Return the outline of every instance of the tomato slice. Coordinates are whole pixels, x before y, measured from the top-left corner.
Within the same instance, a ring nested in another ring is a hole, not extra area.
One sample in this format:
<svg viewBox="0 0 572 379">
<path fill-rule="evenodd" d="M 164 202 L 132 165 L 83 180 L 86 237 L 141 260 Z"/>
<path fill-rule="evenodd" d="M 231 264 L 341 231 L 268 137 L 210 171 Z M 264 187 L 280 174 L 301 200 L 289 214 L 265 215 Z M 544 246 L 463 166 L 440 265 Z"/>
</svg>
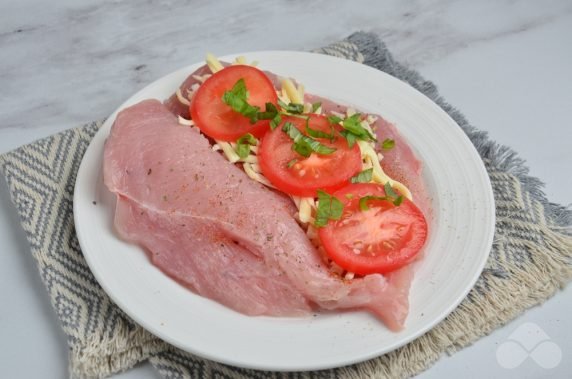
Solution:
<svg viewBox="0 0 572 379">
<path fill-rule="evenodd" d="M 299 196 L 314 197 L 317 190 L 334 191 L 348 183 L 348 179 L 360 171 L 362 166 L 360 149 L 357 144 L 350 149 L 345 139 L 336 131 L 336 138 L 333 142 L 323 138 L 315 138 L 323 145 L 336 148 L 336 152 L 326 155 L 314 153 L 306 158 L 292 150 L 293 141 L 281 128 L 286 122 L 290 122 L 301 132 L 306 135 L 306 119 L 292 116 L 284 117 L 281 126 L 266 134 L 262 140 L 259 150 L 259 164 L 262 172 L 269 181 L 280 190 L 286 193 Z M 309 124 L 310 128 L 328 133 L 332 131 L 327 117 L 319 115 L 310 115 Z"/>
<path fill-rule="evenodd" d="M 383 186 L 375 184 L 351 184 L 332 194 L 344 204 L 344 210 L 340 220 L 330 222 L 318 232 L 322 244 L 327 254 L 334 262 L 347 271 L 362 275 L 377 273 L 387 273 L 398 269 L 411 262 L 424 245 L 427 235 L 427 225 L 424 215 L 414 203 L 405 198 L 398 207 L 388 200 L 369 200 L 366 204 L 369 209 L 362 211 L 359 205 L 360 198 L 367 196 L 386 196 Z"/>
<path fill-rule="evenodd" d="M 201 131 L 214 139 L 226 141 L 235 141 L 246 133 L 250 133 L 257 137 L 262 137 L 269 129 L 269 120 L 264 120 L 251 124 L 248 118 L 234 111 L 222 101 L 223 94 L 234 86 L 238 80 L 244 79 L 249 95 L 247 102 L 251 105 L 258 106 L 263 111 L 267 102 L 277 105 L 277 95 L 272 83 L 264 73 L 258 69 L 251 66 L 241 65 L 233 65 L 225 68 L 209 77 L 199 88 L 193 97 L 190 107 L 191 118 Z"/>
</svg>

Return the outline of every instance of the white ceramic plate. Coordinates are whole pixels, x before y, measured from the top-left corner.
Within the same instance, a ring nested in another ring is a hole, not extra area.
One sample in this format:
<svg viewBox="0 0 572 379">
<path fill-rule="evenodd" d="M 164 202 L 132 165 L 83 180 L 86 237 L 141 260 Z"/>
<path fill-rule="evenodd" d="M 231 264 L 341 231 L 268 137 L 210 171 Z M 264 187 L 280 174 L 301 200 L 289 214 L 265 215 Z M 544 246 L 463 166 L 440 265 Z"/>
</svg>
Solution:
<svg viewBox="0 0 572 379">
<path fill-rule="evenodd" d="M 469 292 L 482 270 L 491 248 L 494 229 L 494 202 L 490 183 L 483 164 L 470 141 L 453 120 L 433 102 L 408 85 L 382 72 L 360 64 L 328 56 L 297 52 L 258 52 L 245 54 L 249 59 L 259 61 L 261 68 L 296 78 L 306 86 L 308 92 L 328 97 L 345 104 L 352 104 L 362 110 L 379 114 L 395 124 L 425 164 L 424 175 L 432 201 L 433 214 L 425 257 L 417 265 L 410 296 L 411 309 L 404 330 L 398 333 L 391 332 L 372 316 L 364 312 L 348 312 L 304 318 L 247 317 L 185 289 L 153 266 L 139 247 L 121 241 L 114 232 L 112 224 L 115 201 L 103 185 L 101 169 L 104 143 L 117 112 L 112 114 L 92 141 L 83 159 L 77 178 L 74 197 L 75 226 L 84 255 L 95 277 L 114 302 L 139 324 L 160 338 L 182 349 L 213 360 L 241 367 L 274 370 L 308 370 L 338 367 L 381 355 L 401 346 L 425 333 L 450 313 Z M 147 98 L 164 99 L 171 95 L 183 80 L 202 63 L 198 63 L 177 71 L 158 80 L 132 96 L 117 111 Z"/>
</svg>

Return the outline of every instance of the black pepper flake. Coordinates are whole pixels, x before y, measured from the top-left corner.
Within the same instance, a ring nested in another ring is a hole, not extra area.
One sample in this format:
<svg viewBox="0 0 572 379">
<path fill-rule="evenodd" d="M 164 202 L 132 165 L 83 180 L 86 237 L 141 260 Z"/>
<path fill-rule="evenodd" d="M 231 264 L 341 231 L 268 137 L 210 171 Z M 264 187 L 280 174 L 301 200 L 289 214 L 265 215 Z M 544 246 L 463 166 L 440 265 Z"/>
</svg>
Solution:
<svg viewBox="0 0 572 379">
<path fill-rule="evenodd" d="M 152 173 L 152 169 L 150 168 L 149 167 L 147 174 L 148 175 L 150 175 Z"/>
<path fill-rule="evenodd" d="M 163 195 L 162 199 L 164 200 L 162 201 L 167 201 L 167 196 L 165 195 Z"/>
<path fill-rule="evenodd" d="M 96 201 L 92 201 L 93 206 L 94 205 L 97 205 L 97 202 Z"/>
<path fill-rule="evenodd" d="M 273 237 L 273 236 L 272 234 L 268 234 L 266 237 L 267 242 L 268 241 L 272 241 Z"/>
</svg>

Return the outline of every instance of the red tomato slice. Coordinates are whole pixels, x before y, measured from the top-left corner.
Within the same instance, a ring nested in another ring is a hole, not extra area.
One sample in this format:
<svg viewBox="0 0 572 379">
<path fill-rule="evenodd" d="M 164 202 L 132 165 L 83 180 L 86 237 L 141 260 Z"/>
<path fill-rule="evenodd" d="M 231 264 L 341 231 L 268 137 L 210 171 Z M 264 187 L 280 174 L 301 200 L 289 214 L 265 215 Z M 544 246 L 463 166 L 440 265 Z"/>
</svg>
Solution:
<svg viewBox="0 0 572 379">
<path fill-rule="evenodd" d="M 417 206 L 406 198 L 398 207 L 388 200 L 373 200 L 367 201 L 368 210 L 362 211 L 359 206 L 359 199 L 366 196 L 385 196 L 384 187 L 376 184 L 351 184 L 332 194 L 344 204 L 344 210 L 341 219 L 336 221 L 331 220 L 325 227 L 319 229 L 319 237 L 328 256 L 341 267 L 350 272 L 362 275 L 377 273 L 387 273 L 398 269 L 411 262 L 423 246 L 427 236 L 427 224 L 424 216 Z"/>
<path fill-rule="evenodd" d="M 191 118 L 202 132 L 215 139 L 226 141 L 235 141 L 246 133 L 250 133 L 257 137 L 262 137 L 269 129 L 269 120 L 264 120 L 251 124 L 249 119 L 233 110 L 222 101 L 223 94 L 234 86 L 239 79 L 244 79 L 246 87 L 249 93 L 248 101 L 249 105 L 258 106 L 263 111 L 267 102 L 277 105 L 277 95 L 272 83 L 263 72 L 251 66 L 241 65 L 229 66 L 214 74 L 201 85 L 193 97 L 190 107 Z"/>
<path fill-rule="evenodd" d="M 331 142 L 327 139 L 317 138 L 315 139 L 324 145 L 338 149 L 331 154 L 325 155 L 313 153 L 306 158 L 292 150 L 293 141 L 281 128 L 285 122 L 290 122 L 305 135 L 306 118 L 292 117 L 283 117 L 283 122 L 278 128 L 266 134 L 262 140 L 258 154 L 261 171 L 268 180 L 280 190 L 286 193 L 299 196 L 315 196 L 318 189 L 333 191 L 348 183 L 348 179 L 360 171 L 362 165 L 361 160 L 361 154 L 357 144 L 350 149 L 345 139 L 338 134 L 336 140 Z M 313 129 L 330 133 L 331 127 L 327 117 L 318 115 L 310 115 L 309 126 Z M 295 163 L 290 163 L 295 159 Z"/>
</svg>

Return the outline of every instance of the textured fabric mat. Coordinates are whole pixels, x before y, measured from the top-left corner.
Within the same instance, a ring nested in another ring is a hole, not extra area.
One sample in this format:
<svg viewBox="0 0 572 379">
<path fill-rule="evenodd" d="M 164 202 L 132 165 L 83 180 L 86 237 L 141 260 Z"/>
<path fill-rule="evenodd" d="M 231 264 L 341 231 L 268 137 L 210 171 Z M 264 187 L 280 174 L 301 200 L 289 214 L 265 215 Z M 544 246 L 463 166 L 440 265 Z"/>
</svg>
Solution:
<svg viewBox="0 0 572 379">
<path fill-rule="evenodd" d="M 443 100 L 433 84 L 394 60 L 382 42 L 374 34 L 356 33 L 344 40 L 316 51 L 357 61 L 384 71 L 409 83 L 440 105 L 464 130 L 478 150 L 485 164 L 493 186 L 497 209 L 496 233 L 492 252 L 485 268 L 475 287 L 456 310 L 428 333 L 400 349 L 370 361 L 338 369 L 288 374 L 239 369 L 199 358 L 170 346 L 148 333 L 128 318 L 105 294 L 92 275 L 83 257 L 74 231 L 73 214 L 73 192 L 76 175 L 84 152 L 101 123 L 96 122 L 49 137 L 0 156 L 0 166 L 8 184 L 12 200 L 19 214 L 42 279 L 68 340 L 70 348 L 70 372 L 73 377 L 103 377 L 129 368 L 147 358 L 165 378 L 328 378 L 409 377 L 425 370 L 444 353 L 451 353 L 471 343 L 512 319 L 529 307 L 539 304 L 551 296 L 572 278 L 572 211 L 550 202 L 544 197 L 540 180 L 529 176 L 527 169 L 514 151 L 490 141 L 486 134 L 469 125 L 463 115 Z"/>
</svg>

